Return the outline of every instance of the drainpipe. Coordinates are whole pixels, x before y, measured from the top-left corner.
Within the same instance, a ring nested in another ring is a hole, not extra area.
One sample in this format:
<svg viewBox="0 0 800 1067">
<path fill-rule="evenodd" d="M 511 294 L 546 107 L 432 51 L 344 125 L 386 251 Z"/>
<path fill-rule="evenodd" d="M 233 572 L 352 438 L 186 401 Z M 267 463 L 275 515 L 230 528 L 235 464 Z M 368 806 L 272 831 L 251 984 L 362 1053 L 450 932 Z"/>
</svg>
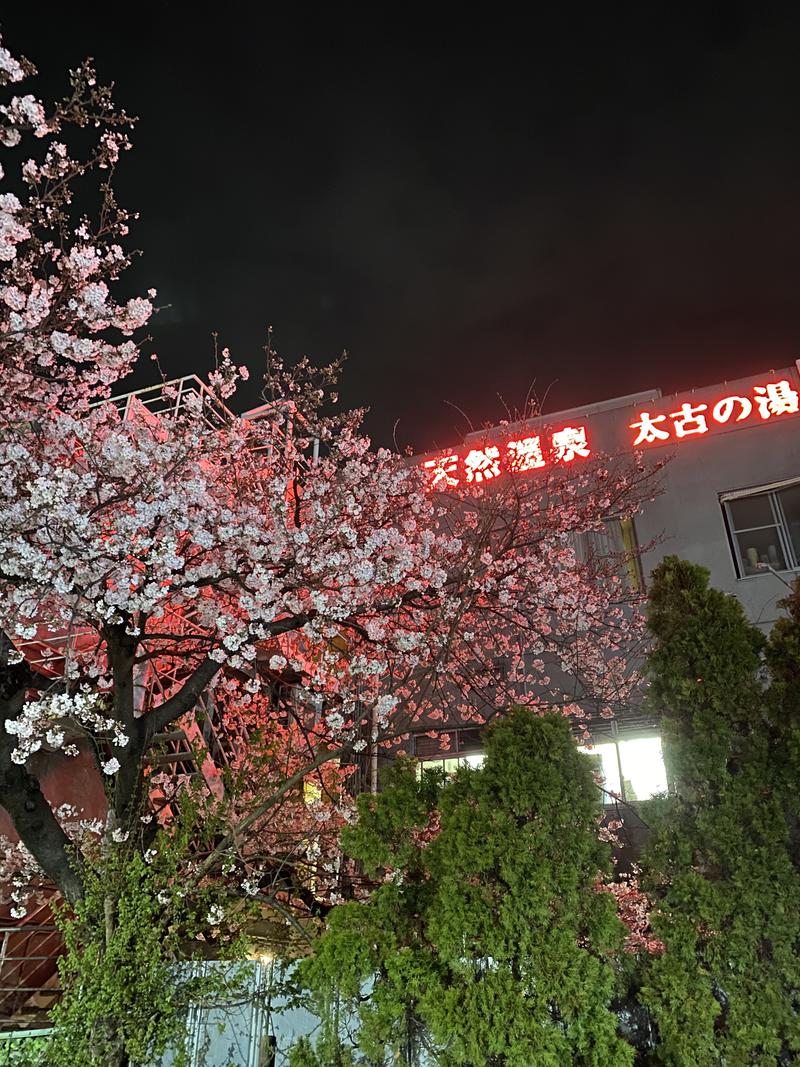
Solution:
<svg viewBox="0 0 800 1067">
<path fill-rule="evenodd" d="M 374 706 L 370 711 L 370 734 L 371 738 L 370 759 L 370 792 L 375 795 L 378 790 L 378 752 L 377 741 L 373 739 L 375 735 L 374 716 Z"/>
</svg>

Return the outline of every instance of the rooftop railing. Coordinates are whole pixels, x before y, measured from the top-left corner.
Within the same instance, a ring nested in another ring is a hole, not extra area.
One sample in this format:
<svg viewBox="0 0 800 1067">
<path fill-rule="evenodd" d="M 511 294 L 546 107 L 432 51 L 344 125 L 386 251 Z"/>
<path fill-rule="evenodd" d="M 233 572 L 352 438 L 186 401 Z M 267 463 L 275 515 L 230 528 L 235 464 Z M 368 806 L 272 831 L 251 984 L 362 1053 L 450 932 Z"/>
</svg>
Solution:
<svg viewBox="0 0 800 1067">
<path fill-rule="evenodd" d="M 217 428 L 235 417 L 226 406 L 222 404 L 201 379 L 194 375 L 188 375 L 111 397 L 111 401 L 118 409 L 123 419 L 131 418 L 143 408 L 152 415 L 163 417 L 175 417 L 190 406 L 194 409 L 198 398 L 203 417 L 210 427 Z"/>
</svg>

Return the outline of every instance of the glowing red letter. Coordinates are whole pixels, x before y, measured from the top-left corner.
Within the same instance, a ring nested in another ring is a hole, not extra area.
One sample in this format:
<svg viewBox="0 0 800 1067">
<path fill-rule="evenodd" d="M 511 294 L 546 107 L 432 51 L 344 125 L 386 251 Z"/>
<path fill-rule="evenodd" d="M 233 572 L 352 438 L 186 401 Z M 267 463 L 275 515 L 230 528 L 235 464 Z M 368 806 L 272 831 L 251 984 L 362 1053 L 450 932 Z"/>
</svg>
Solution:
<svg viewBox="0 0 800 1067">
<path fill-rule="evenodd" d="M 430 472 L 430 478 L 428 486 L 428 490 L 443 490 L 455 487 L 459 484 L 459 478 L 453 476 L 457 473 L 458 457 L 457 453 L 438 457 L 422 462 L 423 469 Z"/>
<path fill-rule="evenodd" d="M 730 396 L 724 398 L 717 402 L 712 410 L 712 418 L 718 423 L 723 424 L 730 420 L 735 405 L 739 405 L 739 413 L 734 421 L 741 421 L 749 416 L 752 411 L 752 403 L 749 398 L 738 396 Z"/>
<path fill-rule="evenodd" d="M 508 441 L 506 446 L 508 468 L 512 471 L 519 473 L 545 466 L 545 461 L 543 457 L 540 437 L 537 436 Z"/>
<path fill-rule="evenodd" d="M 634 446 L 642 443 L 651 443 L 657 440 L 665 440 L 669 439 L 669 432 L 658 427 L 655 423 L 666 421 L 666 416 L 662 415 L 651 416 L 648 412 L 640 412 L 640 421 L 630 424 L 630 428 L 638 430 L 638 436 L 634 442 Z"/>
<path fill-rule="evenodd" d="M 800 399 L 797 393 L 786 379 L 775 383 L 769 383 L 765 386 L 754 386 L 755 399 L 761 419 L 767 419 L 772 416 L 787 413 L 797 413 L 800 408 Z"/>
<path fill-rule="evenodd" d="M 708 428 L 705 416 L 700 414 L 708 409 L 706 404 L 694 405 L 684 401 L 679 411 L 671 413 L 670 416 L 674 421 L 675 434 L 680 438 L 691 435 L 698 435 L 708 433 Z"/>
<path fill-rule="evenodd" d="M 568 427 L 552 434 L 552 444 L 557 460 L 564 462 L 571 462 L 577 455 L 586 458 L 590 455 L 590 449 L 587 440 L 585 427 Z"/>
<path fill-rule="evenodd" d="M 464 463 L 467 481 L 479 483 L 485 480 L 491 480 L 500 474 L 500 455 L 499 448 L 495 446 L 487 446 L 483 449 L 473 449 L 465 456 Z"/>
</svg>

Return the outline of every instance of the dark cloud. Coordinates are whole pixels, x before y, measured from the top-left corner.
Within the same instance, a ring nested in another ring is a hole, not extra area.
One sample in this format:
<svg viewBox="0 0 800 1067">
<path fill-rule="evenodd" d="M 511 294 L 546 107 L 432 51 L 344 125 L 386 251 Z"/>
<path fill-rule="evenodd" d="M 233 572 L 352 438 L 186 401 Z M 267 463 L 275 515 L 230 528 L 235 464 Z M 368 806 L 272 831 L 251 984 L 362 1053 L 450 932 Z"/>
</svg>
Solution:
<svg viewBox="0 0 800 1067">
<path fill-rule="evenodd" d="M 532 381 L 551 409 L 658 385 L 673 390 L 787 363 L 798 354 L 800 261 L 799 152 L 796 130 L 800 76 L 795 56 L 800 20 L 792 9 L 725 6 L 678 16 L 673 6 L 607 7 L 585 16 L 574 10 L 489 25 L 411 23 L 382 27 L 359 21 L 247 14 L 229 5 L 204 20 L 158 9 L 134 22 L 124 9 L 100 22 L 79 8 L 48 17 L 45 34 L 35 13 L 4 16 L 6 40 L 40 64 L 47 90 L 56 92 L 63 69 L 89 52 L 116 83 L 119 99 L 141 118 L 135 149 L 119 174 L 123 200 L 143 213 L 135 236 L 145 253 L 135 271 L 172 306 L 154 329 L 156 347 L 170 373 L 204 372 L 215 329 L 241 360 L 256 365 L 268 322 L 282 351 L 327 360 L 346 347 L 352 353 L 342 392 L 345 401 L 372 406 L 368 427 L 385 441 L 399 418 L 399 440 L 421 448 L 454 435 L 461 419 L 445 400 L 463 408 L 476 423 L 502 415 L 498 392 L 512 408 L 523 403 Z"/>
</svg>

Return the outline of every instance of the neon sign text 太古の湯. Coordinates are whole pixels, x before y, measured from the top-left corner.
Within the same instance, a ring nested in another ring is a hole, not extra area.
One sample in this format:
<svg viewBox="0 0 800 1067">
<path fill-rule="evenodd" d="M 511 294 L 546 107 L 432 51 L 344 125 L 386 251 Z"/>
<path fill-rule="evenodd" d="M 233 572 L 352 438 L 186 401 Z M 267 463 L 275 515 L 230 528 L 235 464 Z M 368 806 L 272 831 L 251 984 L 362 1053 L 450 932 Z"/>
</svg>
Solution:
<svg viewBox="0 0 800 1067">
<path fill-rule="evenodd" d="M 797 414 L 800 410 L 800 397 L 787 380 L 781 380 L 753 386 L 753 396 L 729 395 L 724 397 L 712 404 L 683 402 L 678 409 L 667 414 L 655 414 L 645 411 L 639 412 L 639 420 L 629 424 L 631 429 L 637 431 L 632 445 L 653 444 L 707 434 L 714 426 L 747 421 L 766 420 L 785 414 Z"/>
</svg>

